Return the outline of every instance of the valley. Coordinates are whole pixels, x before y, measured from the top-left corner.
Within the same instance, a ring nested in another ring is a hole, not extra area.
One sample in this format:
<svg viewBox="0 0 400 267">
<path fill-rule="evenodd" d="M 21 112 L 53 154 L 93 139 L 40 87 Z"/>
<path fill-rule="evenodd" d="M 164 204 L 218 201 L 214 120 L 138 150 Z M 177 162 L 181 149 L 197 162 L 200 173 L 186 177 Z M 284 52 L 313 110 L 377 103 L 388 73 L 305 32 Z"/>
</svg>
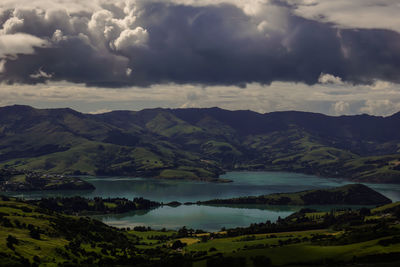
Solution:
<svg viewBox="0 0 400 267">
<path fill-rule="evenodd" d="M 0 0 L 0 267 L 314 267 L 400 267 L 400 74 L 400 0 L 336 1 L 312 0 Z"/>
<path fill-rule="evenodd" d="M 0 107 L 0 165 L 1 169 L 0 234 L 1 259 L 5 265 L 107 265 L 168 266 L 283 266 L 320 265 L 343 266 L 347 265 L 374 266 L 372 259 L 387 266 L 396 266 L 399 251 L 398 203 L 400 199 L 399 134 L 396 123 L 400 118 L 398 114 L 389 117 L 359 116 L 331 117 L 319 114 L 299 112 L 280 112 L 261 114 L 249 111 L 229 111 L 216 108 L 206 109 L 156 109 L 137 111 L 116 111 L 97 115 L 83 114 L 70 109 L 37 109 L 27 106 Z M 308 257 L 300 257 L 306 251 Z"/>
</svg>

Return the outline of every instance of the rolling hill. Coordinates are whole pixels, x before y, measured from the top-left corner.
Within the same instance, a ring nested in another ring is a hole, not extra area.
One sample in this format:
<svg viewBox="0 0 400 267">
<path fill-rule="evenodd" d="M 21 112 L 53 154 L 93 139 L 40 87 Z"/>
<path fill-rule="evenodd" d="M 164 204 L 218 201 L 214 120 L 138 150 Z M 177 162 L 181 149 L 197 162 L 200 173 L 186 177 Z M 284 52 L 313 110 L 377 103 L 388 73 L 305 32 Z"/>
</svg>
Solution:
<svg viewBox="0 0 400 267">
<path fill-rule="evenodd" d="M 326 189 L 310 190 L 292 193 L 278 193 L 267 195 L 252 197 L 254 196 L 226 199 L 217 199 L 201 202 L 197 202 L 197 204 L 214 205 L 237 204 L 246 204 L 281 205 L 297 205 L 301 206 L 310 205 L 381 205 L 390 204 L 392 201 L 388 198 L 372 189 L 362 184 L 352 184 L 330 189 Z"/>
<path fill-rule="evenodd" d="M 399 266 L 400 232 L 398 225 L 400 206 L 398 202 L 372 209 L 348 210 L 332 210 L 328 212 L 322 212 L 310 209 L 303 209 L 285 218 L 280 218 L 275 222 L 268 221 L 246 227 L 230 229 L 213 233 L 183 227 L 176 231 L 163 229 L 157 230 L 142 226 L 117 229 L 90 217 L 75 216 L 60 212 L 60 205 L 48 205 L 50 200 L 41 200 L 36 203 L 19 199 L 0 196 L 0 266 L 141 266 L 145 267 L 172 266 Z M 78 198 L 73 206 L 81 207 Z M 66 198 L 64 203 L 72 204 Z"/>
<path fill-rule="evenodd" d="M 37 109 L 27 106 L 14 105 L 0 108 L 0 167 L 10 166 L 19 169 L 39 170 L 52 173 L 73 174 L 120 175 L 177 179 L 193 179 L 217 181 L 220 174 L 227 170 L 256 170 L 291 171 L 330 177 L 337 177 L 364 182 L 400 183 L 400 113 L 387 117 L 363 115 L 335 117 L 312 113 L 289 111 L 262 114 L 250 111 L 230 111 L 217 108 L 195 109 L 148 109 L 140 111 L 115 111 L 97 115 L 83 114 L 71 109 Z"/>
</svg>

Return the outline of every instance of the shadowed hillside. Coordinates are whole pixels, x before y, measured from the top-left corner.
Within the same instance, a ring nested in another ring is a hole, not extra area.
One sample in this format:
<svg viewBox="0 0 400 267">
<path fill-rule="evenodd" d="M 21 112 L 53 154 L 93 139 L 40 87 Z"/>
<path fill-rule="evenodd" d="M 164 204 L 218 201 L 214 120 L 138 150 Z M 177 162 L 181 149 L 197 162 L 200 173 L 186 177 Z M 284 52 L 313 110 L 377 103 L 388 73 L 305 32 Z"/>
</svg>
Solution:
<svg viewBox="0 0 400 267">
<path fill-rule="evenodd" d="M 365 115 L 332 117 L 320 114 L 293 111 L 262 114 L 250 111 L 230 111 L 217 108 L 199 109 L 149 109 L 136 112 L 130 111 L 117 111 L 96 115 L 83 114 L 69 109 L 36 109 L 26 106 L 10 106 L 0 108 L 0 161 L 2 165 L 57 173 L 111 175 L 122 175 L 179 179 L 195 179 L 217 181 L 220 174 L 227 170 L 258 170 L 291 171 L 330 177 L 340 177 L 358 181 L 393 183 L 400 183 L 400 113 L 388 117 L 380 117 Z"/>
<path fill-rule="evenodd" d="M 244 197 L 228 199 L 218 199 L 200 202 L 196 202 L 199 204 L 207 204 L 211 205 L 226 204 L 255 204 L 278 205 L 380 205 L 389 204 L 393 201 L 383 195 L 364 185 L 360 184 L 352 184 L 330 189 L 323 189 L 313 190 L 291 193 L 279 193 L 255 197 Z"/>
</svg>

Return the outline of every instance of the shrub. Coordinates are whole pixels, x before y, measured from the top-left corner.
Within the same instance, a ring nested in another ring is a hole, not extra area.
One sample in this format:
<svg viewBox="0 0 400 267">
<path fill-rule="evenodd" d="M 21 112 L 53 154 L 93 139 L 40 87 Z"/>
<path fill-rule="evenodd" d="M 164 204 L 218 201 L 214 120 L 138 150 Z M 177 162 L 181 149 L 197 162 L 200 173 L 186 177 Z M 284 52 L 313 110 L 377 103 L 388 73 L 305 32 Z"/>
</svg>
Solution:
<svg viewBox="0 0 400 267">
<path fill-rule="evenodd" d="M 271 266 L 271 262 L 270 258 L 269 258 L 265 256 L 260 256 L 262 255 L 254 257 L 252 259 L 254 267 L 264 267 Z"/>
<path fill-rule="evenodd" d="M 40 259 L 36 254 L 33 258 L 33 261 L 37 263 L 40 263 L 41 260 Z"/>
<path fill-rule="evenodd" d="M 220 257 L 218 258 L 211 258 L 207 260 L 207 267 L 219 267 L 224 266 L 235 267 L 239 267 L 246 266 L 246 259 L 243 257 Z"/>
</svg>

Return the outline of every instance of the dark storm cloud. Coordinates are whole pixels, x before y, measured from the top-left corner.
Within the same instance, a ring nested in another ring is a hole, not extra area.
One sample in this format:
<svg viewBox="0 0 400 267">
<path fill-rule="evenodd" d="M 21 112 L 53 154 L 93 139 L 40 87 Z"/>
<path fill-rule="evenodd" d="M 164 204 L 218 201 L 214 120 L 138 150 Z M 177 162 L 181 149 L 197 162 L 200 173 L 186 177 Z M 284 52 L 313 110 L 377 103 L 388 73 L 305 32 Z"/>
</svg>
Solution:
<svg viewBox="0 0 400 267">
<path fill-rule="evenodd" d="M 8 83 L 35 83 L 47 80 L 63 80 L 91 85 L 113 87 L 135 85 L 144 86 L 163 83 L 192 83 L 208 85 L 242 85 L 253 82 L 268 84 L 274 81 L 303 82 L 309 84 L 317 83 L 322 73 L 328 73 L 353 83 L 371 83 L 375 78 L 399 83 L 400 61 L 400 36 L 397 32 L 388 30 L 369 30 L 339 29 L 330 23 L 311 20 L 295 15 L 289 9 L 282 25 L 272 25 L 273 15 L 252 15 L 235 5 L 227 4 L 198 6 L 148 1 L 131 2 L 127 5 L 115 5 L 108 3 L 102 6 L 104 10 L 98 10 L 70 13 L 62 9 L 43 10 L 31 9 L 13 9 L 3 11 L 0 20 L 3 24 L 2 35 L 9 36 L 18 33 L 26 33 L 47 43 L 45 48 L 32 44 L 27 48 L 33 49 L 34 53 L 23 53 L 11 50 L 0 54 L 4 63 L 0 75 L 1 80 Z M 282 9 L 291 8 L 283 5 Z"/>
<path fill-rule="evenodd" d="M 208 7 L 198 8 L 182 6 L 174 6 L 167 9 L 161 4 L 157 4 L 146 10 L 140 22 L 149 32 L 149 39 L 148 48 L 141 48 L 130 51 L 132 56 L 131 64 L 137 76 L 144 77 L 142 81 L 162 82 L 167 81 L 182 83 L 235 84 L 252 82 L 269 83 L 276 80 L 315 83 L 322 72 L 326 73 L 343 74 L 344 61 L 335 29 L 325 25 L 295 17 L 290 18 L 289 33 L 271 32 L 267 38 L 257 30 L 253 21 L 238 8 L 231 6 Z"/>
<path fill-rule="evenodd" d="M 43 77 L 34 78 L 34 74 L 40 70 L 50 75 L 56 80 L 64 80 L 77 83 L 85 83 L 89 85 L 114 86 L 124 86 L 125 72 L 125 68 L 127 64 L 127 59 L 120 56 L 109 54 L 99 53 L 89 45 L 79 38 L 70 38 L 60 42 L 57 46 L 50 48 L 44 48 L 36 49 L 36 54 L 32 55 L 22 55 L 16 60 L 9 61 L 6 66 L 6 76 L 8 80 L 23 83 L 32 83 L 43 82 L 49 78 Z"/>
<path fill-rule="evenodd" d="M 391 82 L 400 83 L 400 34 L 387 30 L 367 30 L 343 30 L 341 33 L 341 43 L 345 51 L 344 54 L 348 54 L 345 71 L 342 76 L 347 80 L 357 83 L 370 83 L 374 79 L 386 80 Z"/>
</svg>

